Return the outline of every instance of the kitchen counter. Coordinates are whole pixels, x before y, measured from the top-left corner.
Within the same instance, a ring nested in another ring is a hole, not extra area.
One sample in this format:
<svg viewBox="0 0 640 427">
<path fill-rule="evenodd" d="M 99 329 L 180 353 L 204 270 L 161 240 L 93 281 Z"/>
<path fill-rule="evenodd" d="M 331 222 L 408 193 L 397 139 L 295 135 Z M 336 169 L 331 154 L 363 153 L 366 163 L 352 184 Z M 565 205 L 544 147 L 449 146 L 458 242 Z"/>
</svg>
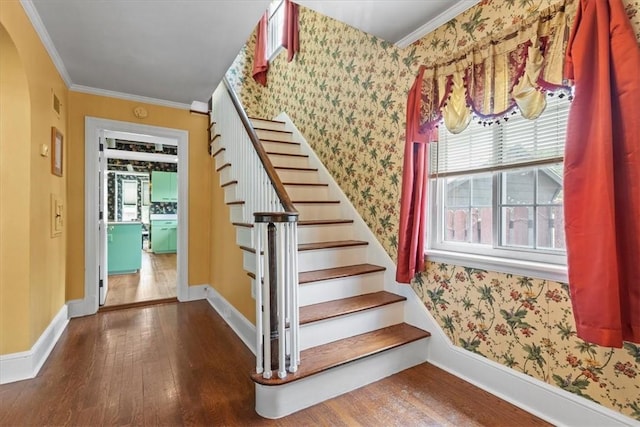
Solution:
<svg viewBox="0 0 640 427">
<path fill-rule="evenodd" d="M 131 224 L 129 225 L 143 224 L 139 221 L 109 221 L 108 220 L 107 225 L 124 225 Z"/>
<path fill-rule="evenodd" d="M 150 221 L 161 220 L 177 220 L 177 214 L 150 214 L 149 219 L 150 217 Z"/>
</svg>

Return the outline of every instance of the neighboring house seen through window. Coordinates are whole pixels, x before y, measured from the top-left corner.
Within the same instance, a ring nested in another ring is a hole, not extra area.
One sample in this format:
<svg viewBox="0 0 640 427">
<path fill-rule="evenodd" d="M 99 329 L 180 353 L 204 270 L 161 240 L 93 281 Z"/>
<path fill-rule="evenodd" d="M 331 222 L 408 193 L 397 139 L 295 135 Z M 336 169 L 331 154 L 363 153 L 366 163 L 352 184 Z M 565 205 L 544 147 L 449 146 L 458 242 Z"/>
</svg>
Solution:
<svg viewBox="0 0 640 427">
<path fill-rule="evenodd" d="M 444 251 L 550 264 L 565 265 L 564 217 L 563 212 L 562 161 L 569 105 L 568 96 L 548 96 L 546 110 L 535 120 L 527 120 L 517 112 L 499 123 L 488 125 L 474 121 L 461 133 L 454 135 L 441 125 L 439 132 L 439 142 L 430 145 L 430 171 L 431 223 L 428 247 L 435 252 Z"/>
</svg>

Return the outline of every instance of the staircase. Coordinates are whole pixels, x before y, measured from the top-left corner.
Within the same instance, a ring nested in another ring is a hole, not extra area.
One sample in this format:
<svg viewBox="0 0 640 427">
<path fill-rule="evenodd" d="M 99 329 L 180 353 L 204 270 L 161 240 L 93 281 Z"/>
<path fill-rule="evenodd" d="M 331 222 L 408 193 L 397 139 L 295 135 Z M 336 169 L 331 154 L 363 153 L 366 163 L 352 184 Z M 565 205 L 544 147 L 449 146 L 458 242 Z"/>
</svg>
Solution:
<svg viewBox="0 0 640 427">
<path fill-rule="evenodd" d="M 427 339 L 430 333 L 405 322 L 405 297 L 385 290 L 386 268 L 371 261 L 372 250 L 368 240 L 359 234 L 353 219 L 358 213 L 334 196 L 340 191 L 334 182 L 323 182 L 318 167 L 311 166 L 307 146 L 296 139 L 290 125 L 281 121 L 252 118 L 251 123 L 271 163 L 298 213 L 298 279 L 300 365 L 297 371 L 280 378 L 275 375 L 268 379 L 255 372 L 251 375 L 256 387 L 256 411 L 265 418 L 278 418 L 362 386 L 425 361 L 427 357 Z M 245 166 L 233 164 L 227 157 L 227 145 L 234 141 L 217 136 L 212 139 L 212 153 L 230 211 L 231 219 L 237 230 L 237 242 L 244 252 L 244 267 L 252 278 L 252 292 L 255 297 L 255 257 L 253 223 L 246 221 L 245 201 L 238 198 L 238 180 L 234 171 Z"/>
</svg>

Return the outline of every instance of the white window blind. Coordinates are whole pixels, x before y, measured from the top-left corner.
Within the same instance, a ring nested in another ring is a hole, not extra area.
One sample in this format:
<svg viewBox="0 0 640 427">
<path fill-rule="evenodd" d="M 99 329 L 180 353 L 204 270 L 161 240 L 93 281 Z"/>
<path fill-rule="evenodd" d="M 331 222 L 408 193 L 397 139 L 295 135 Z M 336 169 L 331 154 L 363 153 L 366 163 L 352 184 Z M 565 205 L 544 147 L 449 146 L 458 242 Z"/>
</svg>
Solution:
<svg viewBox="0 0 640 427">
<path fill-rule="evenodd" d="M 547 106 L 539 118 L 535 120 L 525 119 L 517 112 L 498 124 L 486 125 L 474 121 L 460 134 L 452 134 L 442 125 L 439 132 L 439 142 L 430 144 L 430 177 L 445 176 L 500 170 L 516 167 L 558 162 L 562 161 L 566 134 L 566 125 L 570 102 L 566 96 L 562 97 L 557 95 L 547 97 Z"/>
</svg>

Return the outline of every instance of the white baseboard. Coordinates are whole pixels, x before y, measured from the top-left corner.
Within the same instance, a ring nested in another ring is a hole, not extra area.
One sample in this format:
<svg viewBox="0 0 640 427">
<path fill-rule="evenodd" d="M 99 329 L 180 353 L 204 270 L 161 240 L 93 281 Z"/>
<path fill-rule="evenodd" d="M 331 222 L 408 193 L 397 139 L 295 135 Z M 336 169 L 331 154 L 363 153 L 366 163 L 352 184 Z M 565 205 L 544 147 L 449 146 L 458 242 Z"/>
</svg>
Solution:
<svg viewBox="0 0 640 427">
<path fill-rule="evenodd" d="M 400 284 L 395 281 L 396 265 L 372 232 L 346 195 L 338 185 L 286 113 L 281 113 L 274 119 L 286 122 L 287 130 L 293 131 L 295 140 L 301 143 L 301 151 L 309 156 L 310 166 L 318 168 L 322 182 L 328 182 L 332 197 L 341 201 L 341 205 L 351 209 L 350 217 L 354 220 L 354 238 L 368 241 L 368 262 L 386 267 L 385 276 L 385 290 L 405 296 L 405 322 L 430 331 L 432 334 L 428 348 L 428 361 L 433 364 L 553 424 L 561 426 L 640 426 L 640 423 L 618 412 L 509 368 L 503 365 L 453 345 L 444 332 L 409 285 Z"/>
<path fill-rule="evenodd" d="M 227 323 L 249 349 L 255 354 L 256 336 L 255 326 L 250 322 L 233 306 L 212 287 L 208 285 L 206 298 L 210 304 Z"/>
<path fill-rule="evenodd" d="M 68 311 L 68 319 L 79 317 L 95 314 L 97 311 L 97 307 L 92 307 L 96 304 L 92 304 L 92 302 L 87 299 L 78 299 L 72 300 L 66 303 Z"/>
<path fill-rule="evenodd" d="M 185 300 L 180 300 L 181 302 L 201 300 L 207 298 L 207 293 L 208 285 L 203 284 L 201 285 L 192 285 L 187 287 L 187 294 Z"/>
<path fill-rule="evenodd" d="M 618 412 L 507 367 L 484 357 L 455 346 L 449 344 L 449 348 L 441 352 L 437 350 L 434 359 L 428 360 L 433 364 L 527 411 L 557 426 L 640 426 L 640 423 Z"/>
<path fill-rule="evenodd" d="M 22 352 L 9 354 L 0 356 L 0 384 L 2 384 L 34 378 L 44 364 L 56 343 L 68 324 L 68 319 L 67 304 L 63 306 L 50 323 L 30 350 Z"/>
</svg>

